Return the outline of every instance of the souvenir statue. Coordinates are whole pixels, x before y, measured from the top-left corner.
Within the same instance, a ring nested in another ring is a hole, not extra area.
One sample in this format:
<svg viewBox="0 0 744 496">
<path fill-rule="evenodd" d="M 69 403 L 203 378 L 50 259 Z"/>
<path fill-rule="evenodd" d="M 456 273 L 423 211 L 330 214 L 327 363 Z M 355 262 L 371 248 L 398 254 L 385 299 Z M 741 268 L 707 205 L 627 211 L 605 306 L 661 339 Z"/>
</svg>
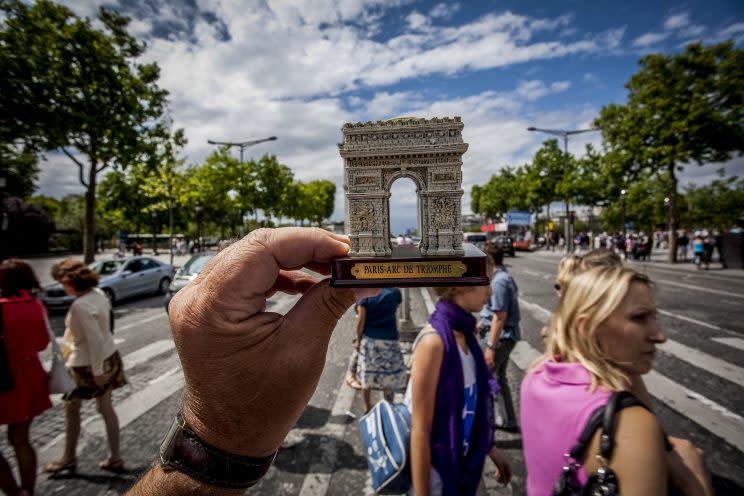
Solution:
<svg viewBox="0 0 744 496">
<path fill-rule="evenodd" d="M 462 139 L 463 124 L 460 117 L 426 119 L 405 117 L 375 122 L 343 124 L 343 143 L 339 144 L 340 154 L 344 161 L 344 175 L 346 230 L 351 242 L 349 256 L 333 260 L 331 285 L 335 287 L 443 286 L 487 285 L 489 281 L 486 271 L 485 255 L 473 245 L 463 243 L 461 211 L 462 191 L 462 156 L 469 146 Z M 418 246 L 393 246 L 390 229 L 390 191 L 392 183 L 400 177 L 411 178 L 417 187 L 419 235 L 421 239 Z"/>
</svg>

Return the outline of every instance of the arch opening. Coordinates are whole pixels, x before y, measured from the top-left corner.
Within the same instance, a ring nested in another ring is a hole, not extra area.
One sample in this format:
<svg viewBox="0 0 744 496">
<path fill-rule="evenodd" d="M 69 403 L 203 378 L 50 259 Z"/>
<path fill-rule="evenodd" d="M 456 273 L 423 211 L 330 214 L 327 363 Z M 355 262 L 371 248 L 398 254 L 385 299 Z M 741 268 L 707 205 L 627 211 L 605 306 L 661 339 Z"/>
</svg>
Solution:
<svg viewBox="0 0 744 496">
<path fill-rule="evenodd" d="M 388 189 L 389 193 L 388 202 L 388 224 L 390 231 L 389 235 L 391 250 L 393 246 L 416 245 L 421 238 L 421 204 L 420 189 L 415 180 L 407 175 L 401 175 L 393 178 Z"/>
</svg>

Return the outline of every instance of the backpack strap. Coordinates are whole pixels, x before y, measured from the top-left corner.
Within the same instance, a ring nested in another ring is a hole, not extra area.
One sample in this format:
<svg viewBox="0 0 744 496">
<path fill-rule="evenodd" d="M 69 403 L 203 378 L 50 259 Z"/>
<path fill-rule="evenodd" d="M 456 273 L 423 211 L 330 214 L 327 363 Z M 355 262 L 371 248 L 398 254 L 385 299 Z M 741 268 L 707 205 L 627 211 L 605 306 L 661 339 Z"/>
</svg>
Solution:
<svg viewBox="0 0 744 496">
<path fill-rule="evenodd" d="M 433 329 L 430 324 L 427 324 L 417 335 L 412 346 L 411 353 L 413 353 L 421 338 L 422 338 L 427 335 L 433 334 L 437 334 L 436 330 Z M 425 329 L 429 328 L 429 330 Z"/>
</svg>

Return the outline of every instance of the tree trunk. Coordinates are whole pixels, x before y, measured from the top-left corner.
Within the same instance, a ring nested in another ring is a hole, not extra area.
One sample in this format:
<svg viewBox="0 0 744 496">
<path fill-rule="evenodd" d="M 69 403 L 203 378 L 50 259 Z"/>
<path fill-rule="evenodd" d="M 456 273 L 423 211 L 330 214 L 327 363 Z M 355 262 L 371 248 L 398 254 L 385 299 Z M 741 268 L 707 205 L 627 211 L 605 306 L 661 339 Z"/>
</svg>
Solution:
<svg viewBox="0 0 744 496">
<path fill-rule="evenodd" d="M 95 260 L 95 215 L 96 175 L 97 161 L 92 157 L 90 165 L 87 189 L 85 195 L 85 221 L 83 241 L 84 243 L 84 263 L 89 264 Z"/>
<path fill-rule="evenodd" d="M 677 259 L 677 237 L 676 233 L 677 227 L 676 211 L 677 189 L 677 181 L 674 164 L 670 164 L 668 168 L 670 184 L 669 187 L 669 200 L 670 198 L 668 214 L 668 235 L 669 239 L 668 246 L 668 259 L 669 263 L 676 263 Z"/>
</svg>

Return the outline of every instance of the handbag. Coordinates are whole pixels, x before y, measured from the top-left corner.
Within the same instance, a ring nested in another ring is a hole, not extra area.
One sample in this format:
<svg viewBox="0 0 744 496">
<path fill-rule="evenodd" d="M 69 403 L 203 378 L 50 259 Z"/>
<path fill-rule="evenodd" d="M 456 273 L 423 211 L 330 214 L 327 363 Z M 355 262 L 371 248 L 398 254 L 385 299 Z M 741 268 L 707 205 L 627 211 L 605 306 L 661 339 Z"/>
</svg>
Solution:
<svg viewBox="0 0 744 496">
<path fill-rule="evenodd" d="M 366 414 L 359 421 L 360 431 L 366 457 L 370 471 L 373 490 L 378 494 L 398 494 L 405 493 L 411 488 L 410 453 L 410 436 L 411 414 L 407 407 L 402 404 L 394 404 L 384 399 L 379 402 Z"/>
<path fill-rule="evenodd" d="M 9 366 L 7 351 L 5 344 L 5 338 L 2 313 L 3 304 L 0 304 L 0 393 L 4 393 L 12 390 L 15 386 L 14 381 Z"/>
<path fill-rule="evenodd" d="M 45 313 L 45 323 L 51 344 L 52 350 L 52 362 L 50 370 L 47 375 L 48 381 L 48 390 L 50 394 L 64 394 L 76 388 L 77 384 L 71 376 L 67 368 L 59 346 L 49 324 L 48 318 Z"/>
<path fill-rule="evenodd" d="M 575 445 L 570 452 L 564 454 L 566 462 L 552 493 L 553 496 L 616 496 L 620 494 L 619 484 L 616 475 L 609 465 L 615 442 L 614 438 L 615 418 L 617 413 L 624 408 L 635 406 L 648 407 L 630 393 L 626 391 L 612 393 L 607 404 L 596 409 L 593 413 Z M 590 476 L 585 486 L 582 487 L 578 480 L 577 474 L 585 455 L 586 450 L 596 430 L 602 428 L 598 458 L 600 465 L 596 472 Z"/>
</svg>

